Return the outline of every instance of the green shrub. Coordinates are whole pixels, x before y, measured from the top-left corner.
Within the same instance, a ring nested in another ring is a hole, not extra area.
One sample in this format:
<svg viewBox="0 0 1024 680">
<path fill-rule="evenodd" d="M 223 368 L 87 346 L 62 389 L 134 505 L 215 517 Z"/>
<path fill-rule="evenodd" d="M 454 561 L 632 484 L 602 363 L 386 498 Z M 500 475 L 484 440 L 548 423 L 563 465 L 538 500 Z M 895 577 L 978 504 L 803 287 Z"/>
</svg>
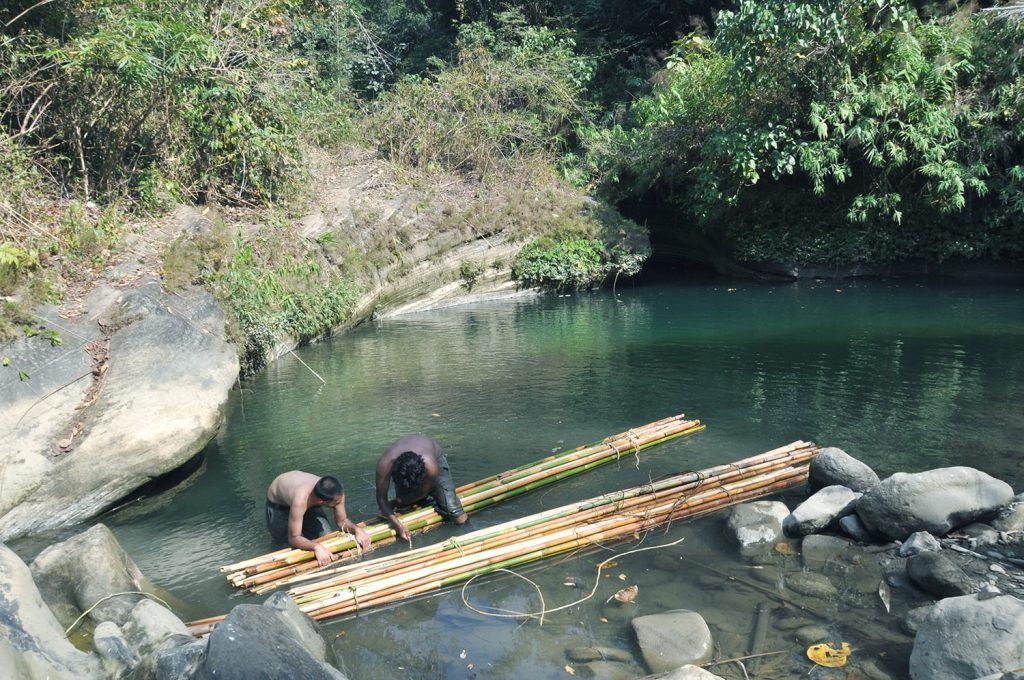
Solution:
<svg viewBox="0 0 1024 680">
<path fill-rule="evenodd" d="M 606 276 L 608 270 L 604 262 L 604 243 L 596 239 L 542 237 L 526 245 L 515 258 L 512 269 L 514 277 L 526 285 L 555 290 L 577 290 L 596 285 Z"/>
</svg>

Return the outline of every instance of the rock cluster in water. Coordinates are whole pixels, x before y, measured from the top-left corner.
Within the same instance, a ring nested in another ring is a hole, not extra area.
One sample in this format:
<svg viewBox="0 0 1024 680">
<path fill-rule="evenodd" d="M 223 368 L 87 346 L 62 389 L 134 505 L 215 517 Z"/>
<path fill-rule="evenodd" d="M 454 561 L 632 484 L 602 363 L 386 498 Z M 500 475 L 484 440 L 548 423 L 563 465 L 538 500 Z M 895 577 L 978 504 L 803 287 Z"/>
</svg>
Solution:
<svg viewBox="0 0 1024 680">
<path fill-rule="evenodd" d="M 1009 680 L 1021 677 L 1024 655 L 1024 494 L 1015 497 L 1010 485 L 974 468 L 960 466 L 893 475 L 882 480 L 866 465 L 837 448 L 825 448 L 810 465 L 809 496 L 779 523 L 763 512 L 763 505 L 751 503 L 733 508 L 726 531 L 739 546 L 740 553 L 768 570 L 780 553 L 799 552 L 803 571 L 786 575 L 781 593 L 810 616 L 791 624 L 788 613 L 775 620 L 775 628 L 791 632 L 799 643 L 838 642 L 844 635 L 909 650 L 909 657 L 880 663 L 864 654 L 851 656 L 850 667 L 867 678 L 908 677 L 917 680 Z M 833 635 L 824 627 L 815 632 L 810 624 L 814 617 L 833 627 Z M 914 636 L 901 645 L 900 632 Z"/>
<path fill-rule="evenodd" d="M 97 525 L 80 535 L 47 549 L 28 567 L 13 551 L 0 543 L 0 677 L 24 680 L 213 680 L 249 680 L 253 678 L 304 678 L 314 680 L 345 680 L 346 676 L 332 665 L 332 651 L 314 622 L 284 593 L 276 593 L 261 605 L 238 605 L 206 639 L 195 639 L 183 623 L 165 604 L 166 593 L 159 593 L 142 575 L 105 526 Z M 93 627 L 91 653 L 74 648 L 64 632 L 74 624 Z"/>
</svg>

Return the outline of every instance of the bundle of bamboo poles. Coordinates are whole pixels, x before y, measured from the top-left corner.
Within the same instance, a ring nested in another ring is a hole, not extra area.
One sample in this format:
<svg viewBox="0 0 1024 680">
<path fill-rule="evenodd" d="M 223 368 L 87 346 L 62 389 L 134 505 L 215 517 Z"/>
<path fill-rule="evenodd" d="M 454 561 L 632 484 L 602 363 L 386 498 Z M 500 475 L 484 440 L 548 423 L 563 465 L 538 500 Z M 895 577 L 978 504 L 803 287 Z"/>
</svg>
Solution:
<svg viewBox="0 0 1024 680">
<path fill-rule="evenodd" d="M 597 443 L 554 455 L 455 489 L 467 513 L 472 513 L 494 504 L 627 456 L 632 456 L 649 447 L 704 428 L 699 420 L 687 420 L 684 414 L 679 414 L 613 435 Z M 286 549 L 220 568 L 233 586 L 263 593 L 288 584 L 319 577 L 338 569 L 338 563 L 319 568 L 312 552 L 294 549 Z M 398 515 L 409 532 L 423 531 L 442 522 L 443 518 L 432 507 L 418 509 Z M 358 553 L 358 548 L 351 534 L 335 531 L 319 540 L 341 561 Z M 395 540 L 395 532 L 388 523 L 380 522 L 369 525 L 364 522 L 359 525 L 366 530 L 375 544 L 385 544 Z"/>
<path fill-rule="evenodd" d="M 499 569 L 506 569 L 602 542 L 624 538 L 677 519 L 697 517 L 742 502 L 789 488 L 806 480 L 809 460 L 819 452 L 814 443 L 799 442 L 730 464 L 672 476 L 658 481 L 556 508 L 397 555 L 342 566 L 326 580 L 293 588 L 289 593 L 304 612 L 319 620 L 350 614 L 368 608 L 382 606 L 465 581 Z M 190 623 L 192 633 L 203 634 L 224 617 L 216 617 Z"/>
</svg>

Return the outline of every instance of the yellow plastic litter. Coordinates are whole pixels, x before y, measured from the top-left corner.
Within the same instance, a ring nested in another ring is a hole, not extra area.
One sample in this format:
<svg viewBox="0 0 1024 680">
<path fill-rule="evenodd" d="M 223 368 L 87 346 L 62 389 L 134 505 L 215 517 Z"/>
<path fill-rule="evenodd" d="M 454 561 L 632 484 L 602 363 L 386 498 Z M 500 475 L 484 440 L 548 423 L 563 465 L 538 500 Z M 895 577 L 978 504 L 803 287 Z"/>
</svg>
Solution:
<svg viewBox="0 0 1024 680">
<path fill-rule="evenodd" d="M 832 643 L 823 643 L 810 646 L 807 650 L 807 657 L 816 664 L 821 666 L 833 668 L 841 667 L 845 665 L 852 650 L 849 642 L 842 642 L 838 649 L 832 646 Z"/>
</svg>

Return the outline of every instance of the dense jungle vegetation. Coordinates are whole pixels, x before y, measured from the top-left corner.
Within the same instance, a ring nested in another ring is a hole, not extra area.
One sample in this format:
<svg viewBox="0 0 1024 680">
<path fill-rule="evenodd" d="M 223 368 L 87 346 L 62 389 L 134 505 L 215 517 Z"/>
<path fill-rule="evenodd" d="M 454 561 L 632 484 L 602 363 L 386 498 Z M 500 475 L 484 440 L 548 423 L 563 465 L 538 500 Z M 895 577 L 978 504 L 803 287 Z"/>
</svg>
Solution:
<svg viewBox="0 0 1024 680">
<path fill-rule="evenodd" d="M 419 172 L 458 172 L 488 186 L 557 177 L 611 201 L 655 205 L 673 212 L 677 227 L 716 241 L 737 260 L 837 264 L 959 259 L 1024 260 L 1024 33 L 1017 14 L 953 2 L 866 0 L 679 0 L 583 0 L 512 2 L 449 0 L 9 0 L 0 10 L 0 285 L 8 320 L 26 305 L 60 295 L 60 284 L 40 266 L 58 254 L 65 268 L 97 266 L 136 216 L 158 214 L 177 201 L 239 206 L 279 212 L 301 201 L 308 149 L 358 143 Z M 260 263 L 277 278 L 269 286 L 299 328 L 310 314 L 321 327 L 342 319 L 351 294 L 343 277 L 299 256 L 284 263 L 232 234 L 219 234 L 219 243 L 196 248 L 200 265 L 190 277 L 222 291 L 252 291 Z M 562 240 L 531 247 L 518 271 L 561 257 L 595 257 L 585 235 L 567 232 Z M 289 294 L 287 281 L 299 278 L 329 292 L 326 302 Z M 235 307 L 261 309 L 273 301 L 248 299 Z"/>
</svg>

